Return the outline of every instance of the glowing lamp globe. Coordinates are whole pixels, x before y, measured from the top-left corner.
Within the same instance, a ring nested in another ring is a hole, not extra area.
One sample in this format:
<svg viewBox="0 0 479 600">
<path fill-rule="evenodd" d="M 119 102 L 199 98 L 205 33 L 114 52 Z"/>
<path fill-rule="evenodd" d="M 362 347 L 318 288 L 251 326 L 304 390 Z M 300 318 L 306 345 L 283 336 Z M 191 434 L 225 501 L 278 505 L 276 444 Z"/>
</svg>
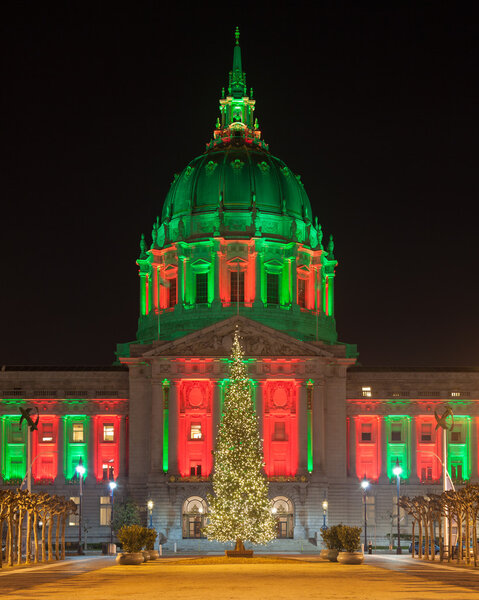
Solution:
<svg viewBox="0 0 479 600">
<path fill-rule="evenodd" d="M 393 469 L 393 474 L 397 477 L 398 477 L 402 474 L 403 470 L 397 459 L 396 464 Z"/>
</svg>

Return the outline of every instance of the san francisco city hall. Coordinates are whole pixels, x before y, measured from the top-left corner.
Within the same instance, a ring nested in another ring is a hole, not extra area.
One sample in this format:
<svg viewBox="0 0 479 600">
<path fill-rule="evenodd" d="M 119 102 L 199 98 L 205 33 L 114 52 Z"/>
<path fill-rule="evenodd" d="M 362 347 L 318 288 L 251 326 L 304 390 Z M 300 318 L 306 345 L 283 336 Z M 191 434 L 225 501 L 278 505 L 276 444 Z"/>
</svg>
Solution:
<svg viewBox="0 0 479 600">
<path fill-rule="evenodd" d="M 136 341 L 118 344 L 115 365 L 95 368 L 3 366 L 0 372 L 1 487 L 18 487 L 26 475 L 27 424 L 18 429 L 20 407 L 37 406 L 40 416 L 38 431 L 32 434 L 32 491 L 45 491 L 79 500 L 76 468 L 81 458 L 86 470 L 83 491 L 84 517 L 89 543 L 109 540 L 110 499 L 108 480 L 117 480 L 116 499 L 131 497 L 144 507 L 149 499 L 153 501 L 152 521 L 167 549 L 219 549 L 223 545 L 202 539 L 202 526 L 207 518 L 216 431 L 221 415 L 234 327 L 239 324 L 264 447 L 265 469 L 278 522 L 278 540 L 269 545 L 272 549 L 319 549 L 322 523 L 363 525 L 363 509 L 360 482 L 365 476 L 371 483 L 366 499 L 369 538 L 383 544 L 395 525 L 396 479 L 391 471 L 398 460 L 403 470 L 400 492 L 411 496 L 441 490 L 443 447 L 434 416 L 447 402 L 454 412 L 454 429 L 447 433 L 449 471 L 456 482 L 478 481 L 479 469 L 477 446 L 478 424 L 479 370 L 472 368 L 393 369 L 357 366 L 357 346 L 338 341 L 334 311 L 334 282 L 337 263 L 332 235 L 325 238 L 299 175 L 271 153 L 255 118 L 255 98 L 248 90 L 237 36 L 228 86 L 219 101 L 219 116 L 210 143 L 175 177 L 149 238 L 142 236 L 138 260 L 140 308 Z M 78 537 L 77 517 L 72 516 L 67 534 L 71 541 Z M 406 515 L 401 529 L 410 531 Z"/>
</svg>

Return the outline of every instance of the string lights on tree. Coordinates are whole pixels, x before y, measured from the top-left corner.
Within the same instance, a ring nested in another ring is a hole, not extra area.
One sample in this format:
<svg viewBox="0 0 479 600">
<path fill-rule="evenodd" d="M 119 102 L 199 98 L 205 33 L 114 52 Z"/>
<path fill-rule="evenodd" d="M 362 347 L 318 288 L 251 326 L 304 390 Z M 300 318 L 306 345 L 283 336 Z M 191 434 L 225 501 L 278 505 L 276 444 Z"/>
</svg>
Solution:
<svg viewBox="0 0 479 600">
<path fill-rule="evenodd" d="M 213 496 L 207 497 L 210 508 L 209 523 L 205 529 L 207 537 L 221 542 L 236 541 L 235 552 L 244 552 L 244 542 L 248 541 L 255 544 L 264 544 L 276 538 L 276 523 L 271 511 L 271 503 L 268 497 L 268 484 L 264 471 L 262 444 L 259 433 L 257 417 L 253 405 L 251 388 L 243 358 L 244 354 L 240 342 L 238 330 L 235 331 L 231 359 L 230 380 L 225 393 L 224 412 L 217 436 L 217 448 L 214 453 Z"/>
</svg>

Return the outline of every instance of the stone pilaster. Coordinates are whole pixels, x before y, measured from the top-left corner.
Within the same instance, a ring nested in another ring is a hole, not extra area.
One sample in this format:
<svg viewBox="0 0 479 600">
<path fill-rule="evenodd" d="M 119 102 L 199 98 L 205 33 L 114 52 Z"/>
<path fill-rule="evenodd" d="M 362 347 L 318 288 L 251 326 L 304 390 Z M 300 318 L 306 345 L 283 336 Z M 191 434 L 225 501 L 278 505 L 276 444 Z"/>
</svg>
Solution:
<svg viewBox="0 0 479 600">
<path fill-rule="evenodd" d="M 163 402 L 162 398 L 163 392 L 161 380 L 153 380 L 152 385 L 151 410 L 150 431 L 150 474 L 160 474 L 162 470 L 162 450 L 163 428 Z"/>
</svg>

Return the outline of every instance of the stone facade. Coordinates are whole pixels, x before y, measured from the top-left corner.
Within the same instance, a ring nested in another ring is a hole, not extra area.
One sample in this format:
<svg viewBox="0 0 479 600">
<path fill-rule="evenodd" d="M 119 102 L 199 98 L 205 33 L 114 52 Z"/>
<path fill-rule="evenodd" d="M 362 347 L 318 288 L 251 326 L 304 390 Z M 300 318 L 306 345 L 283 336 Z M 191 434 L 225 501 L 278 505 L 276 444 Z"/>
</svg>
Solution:
<svg viewBox="0 0 479 600">
<path fill-rule="evenodd" d="M 202 539 L 201 528 L 207 516 L 216 432 L 220 419 L 234 329 L 239 325 L 264 446 L 265 471 L 270 481 L 270 494 L 278 519 L 278 537 L 271 549 L 317 549 L 321 526 L 340 522 L 362 526 L 366 500 L 369 538 L 384 544 L 394 524 L 396 487 L 392 469 L 397 460 L 403 469 L 402 493 L 414 495 L 441 490 L 443 441 L 435 429 L 435 417 L 447 403 L 454 411 L 455 427 L 448 435 L 448 470 L 456 482 L 477 481 L 479 469 L 477 448 L 479 369 L 375 369 L 357 366 L 356 346 L 338 341 L 334 313 L 334 282 L 336 263 L 332 235 L 325 249 L 321 228 L 301 182 L 282 161 L 272 156 L 253 118 L 255 102 L 247 90 L 237 42 L 228 92 L 220 101 L 220 119 L 205 153 L 190 163 L 174 180 L 161 217 L 154 222 L 150 248 L 142 235 L 139 255 L 140 309 L 136 341 L 118 345 L 116 366 L 101 368 L 2 367 L 0 371 L 0 486 L 20 486 L 27 472 L 27 435 L 25 425 L 19 430 L 20 409 L 29 406 L 39 410 L 39 430 L 31 436 L 33 489 L 78 498 L 80 486 L 74 471 L 80 459 L 87 470 L 84 486 L 84 518 L 89 542 L 109 540 L 109 479 L 117 481 L 116 499 L 132 497 L 142 506 L 147 521 L 146 501 L 153 500 L 152 522 L 167 548 L 219 549 L 222 545 Z M 78 526 L 73 521 L 66 534 L 71 541 L 78 538 Z M 365 500 L 359 483 L 365 475 L 371 484 Z M 407 531 L 410 524 L 404 519 L 401 527 Z"/>
</svg>

